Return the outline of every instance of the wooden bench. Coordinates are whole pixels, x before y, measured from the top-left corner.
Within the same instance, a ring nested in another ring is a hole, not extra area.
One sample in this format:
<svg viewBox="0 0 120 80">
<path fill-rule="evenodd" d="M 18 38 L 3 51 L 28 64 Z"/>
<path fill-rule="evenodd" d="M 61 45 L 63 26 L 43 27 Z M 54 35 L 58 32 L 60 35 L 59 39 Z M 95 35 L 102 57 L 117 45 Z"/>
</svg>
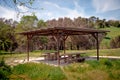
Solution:
<svg viewBox="0 0 120 80">
<path fill-rule="evenodd" d="M 85 61 L 85 58 L 84 57 L 80 57 L 78 58 L 74 58 L 70 60 L 69 59 L 69 63 L 74 62 L 81 62 Z"/>
<path fill-rule="evenodd" d="M 81 62 L 84 61 L 85 59 L 84 57 L 81 57 L 81 55 L 80 54 L 83 54 L 83 53 L 70 53 L 70 54 L 64 54 L 64 55 L 61 55 L 60 59 L 64 59 L 65 60 L 65 62 L 71 63 L 71 62 Z M 85 53 L 84 53 L 85 54 Z M 63 57 L 62 57 L 63 56 Z"/>
<path fill-rule="evenodd" d="M 64 60 L 65 64 L 67 61 L 68 56 L 66 54 L 62 54 L 61 56 L 60 54 L 60 60 Z"/>
</svg>

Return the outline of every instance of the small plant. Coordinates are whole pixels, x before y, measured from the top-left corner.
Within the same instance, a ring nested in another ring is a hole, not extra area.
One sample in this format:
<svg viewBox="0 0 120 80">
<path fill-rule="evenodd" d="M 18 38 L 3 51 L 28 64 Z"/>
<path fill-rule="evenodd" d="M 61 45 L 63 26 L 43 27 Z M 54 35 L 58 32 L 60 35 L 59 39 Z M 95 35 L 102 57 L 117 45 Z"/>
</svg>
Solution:
<svg viewBox="0 0 120 80">
<path fill-rule="evenodd" d="M 94 61 L 90 61 L 86 62 L 90 65 L 91 65 L 92 68 L 96 68 L 99 67 L 100 63 L 101 62 L 94 60 L 96 61 L 92 60 Z"/>
<path fill-rule="evenodd" d="M 3 57 L 2 60 L 0 62 L 0 80 L 9 80 L 9 77 L 12 72 L 11 73 L 11 69 L 10 66 L 6 65 Z"/>
<path fill-rule="evenodd" d="M 104 62 L 104 66 L 105 64 L 107 68 L 111 68 L 113 66 L 111 61 L 109 60 L 105 60 Z"/>
</svg>

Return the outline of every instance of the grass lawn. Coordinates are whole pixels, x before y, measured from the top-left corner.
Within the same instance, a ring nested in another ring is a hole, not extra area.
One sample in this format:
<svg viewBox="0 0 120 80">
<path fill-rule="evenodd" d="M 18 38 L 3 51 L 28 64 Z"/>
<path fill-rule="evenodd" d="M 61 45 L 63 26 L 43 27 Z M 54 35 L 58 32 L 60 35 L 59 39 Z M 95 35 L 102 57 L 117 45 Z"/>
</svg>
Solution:
<svg viewBox="0 0 120 80">
<path fill-rule="evenodd" d="M 94 60 L 96 61 L 87 61 L 83 63 L 74 63 L 68 66 L 64 67 L 64 71 L 66 75 L 68 80 L 120 80 L 120 60 L 112 60 L 102 59 L 99 61 Z"/>
<path fill-rule="evenodd" d="M 74 63 L 67 66 L 62 67 L 58 67 L 50 66 L 45 64 L 39 63 L 40 64 L 36 63 L 27 63 L 18 65 L 14 67 L 13 66 L 12 73 L 13 72 L 11 76 L 9 77 L 16 80 L 120 80 L 120 60 L 114 60 L 102 59 L 99 61 L 93 60 L 84 62 L 82 63 Z"/>
<path fill-rule="evenodd" d="M 120 56 L 120 48 L 116 48 L 118 49 L 100 49 L 100 54 L 98 55 L 103 56 Z M 80 51 L 76 50 L 67 50 L 66 52 L 70 53 L 71 52 L 82 52 L 87 53 L 84 55 L 91 56 L 96 56 L 96 50 L 78 50 Z"/>
<path fill-rule="evenodd" d="M 67 79 L 63 72 L 60 68 L 61 67 L 57 67 L 46 65 L 47 64 L 38 63 L 40 64 L 34 63 L 28 63 L 24 64 L 21 64 L 13 67 L 13 73 L 10 77 L 14 79 L 23 80 L 66 80 Z"/>
<path fill-rule="evenodd" d="M 82 63 L 73 63 L 69 65 L 62 67 L 56 67 L 48 65 L 41 63 L 29 63 L 21 64 L 17 65 L 12 68 L 12 74 L 10 76 L 11 79 L 14 80 L 120 80 L 120 60 L 116 60 L 100 59 L 100 61 L 93 60 L 89 61 L 86 61 Z M 24 53 L 20 53 L 22 54 L 4 54 L 0 55 L 0 58 L 4 57 L 6 61 L 7 62 L 11 62 L 12 60 L 21 59 L 26 59 L 26 54 Z M 101 49 L 100 51 L 100 55 L 109 56 L 120 56 L 120 48 L 116 49 Z M 69 50 L 65 51 L 68 53 L 73 52 L 83 52 L 87 53 L 86 56 L 91 56 L 96 55 L 96 50 L 79 50 Z M 42 56 L 40 55 L 44 53 L 47 51 L 32 51 L 34 52 L 30 52 L 30 57 L 37 57 Z M 48 51 L 46 52 L 50 52 L 52 51 Z M 62 51 L 61 52 L 62 54 Z"/>
</svg>

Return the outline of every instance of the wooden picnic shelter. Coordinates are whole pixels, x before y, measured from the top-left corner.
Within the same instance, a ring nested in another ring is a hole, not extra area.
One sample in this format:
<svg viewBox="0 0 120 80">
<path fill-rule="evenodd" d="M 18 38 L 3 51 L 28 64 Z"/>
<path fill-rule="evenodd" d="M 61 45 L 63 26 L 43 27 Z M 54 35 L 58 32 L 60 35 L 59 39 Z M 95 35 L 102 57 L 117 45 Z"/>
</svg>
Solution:
<svg viewBox="0 0 120 80">
<path fill-rule="evenodd" d="M 51 36 L 55 37 L 57 44 L 57 55 L 58 65 L 60 65 L 60 53 L 59 48 L 60 44 L 60 40 L 61 38 L 64 42 L 64 46 L 63 44 L 64 48 L 64 55 L 65 53 L 65 40 L 66 40 L 68 36 L 77 35 L 91 35 L 95 38 L 96 42 L 97 52 L 97 60 L 99 60 L 99 34 L 104 33 L 110 32 L 105 30 L 100 30 L 88 28 L 84 28 L 74 27 L 49 27 L 51 28 L 46 28 L 34 30 L 22 32 L 20 33 L 19 34 L 27 36 L 27 61 L 29 61 L 29 46 L 30 40 L 31 40 L 33 36 Z"/>
</svg>

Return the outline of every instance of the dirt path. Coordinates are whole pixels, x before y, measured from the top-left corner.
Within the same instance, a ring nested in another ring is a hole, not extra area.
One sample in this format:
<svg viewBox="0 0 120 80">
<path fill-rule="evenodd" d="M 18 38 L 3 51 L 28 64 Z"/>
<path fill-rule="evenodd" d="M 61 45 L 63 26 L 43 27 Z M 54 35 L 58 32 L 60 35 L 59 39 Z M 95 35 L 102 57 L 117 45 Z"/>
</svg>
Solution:
<svg viewBox="0 0 120 80">
<path fill-rule="evenodd" d="M 120 56 L 99 56 L 100 58 L 104 58 L 115 59 L 120 59 Z M 95 58 L 98 56 L 89 56 Z"/>
<path fill-rule="evenodd" d="M 46 61 L 45 62 L 44 57 L 40 57 L 38 58 L 34 57 L 30 57 L 29 62 L 41 63 L 41 62 L 47 64 L 55 66 L 58 66 L 57 61 L 58 60 L 52 61 Z M 15 59 L 6 64 L 12 65 L 10 66 L 14 66 L 19 64 L 23 64 L 28 62 L 26 59 L 19 59 L 17 60 Z M 115 59 L 120 59 L 120 57 L 116 56 L 98 56 L 101 58 Z M 86 60 L 96 60 L 97 56 L 88 56 L 90 57 L 86 57 Z M 69 63 L 64 63 L 64 61 L 61 61 L 61 66 L 69 65 L 67 64 Z"/>
</svg>

